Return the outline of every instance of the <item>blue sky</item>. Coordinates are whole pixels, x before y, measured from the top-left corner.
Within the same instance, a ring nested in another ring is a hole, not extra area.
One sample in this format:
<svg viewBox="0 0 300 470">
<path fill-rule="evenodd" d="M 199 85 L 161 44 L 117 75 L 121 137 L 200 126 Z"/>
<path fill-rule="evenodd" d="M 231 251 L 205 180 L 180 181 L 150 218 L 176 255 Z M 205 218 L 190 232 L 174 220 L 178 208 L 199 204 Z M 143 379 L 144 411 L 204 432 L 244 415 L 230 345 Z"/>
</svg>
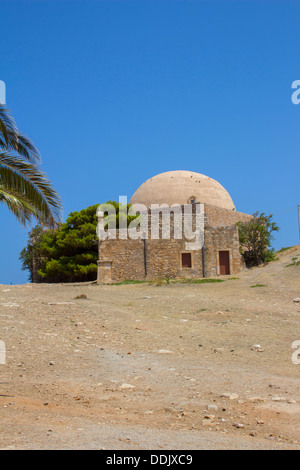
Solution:
<svg viewBox="0 0 300 470">
<path fill-rule="evenodd" d="M 219 181 L 230 193 L 238 210 L 249 213 L 257 210 L 272 214 L 281 228 L 274 242 L 275 249 L 299 243 L 296 206 L 300 203 L 299 186 L 300 106 L 292 103 L 292 81 L 300 79 L 300 1 L 275 1 L 109 0 L 35 0 L 0 0 L 1 31 L 0 79 L 6 83 L 7 103 L 20 129 L 34 141 L 43 156 L 42 166 L 62 198 L 65 219 L 70 212 L 123 195 L 130 197 L 143 180 L 164 171 L 182 169 L 203 173 Z M 27 239 L 27 233 L 4 208 L 0 206 L 0 284 L 25 283 L 28 275 L 22 271 L 18 256 Z"/>
</svg>

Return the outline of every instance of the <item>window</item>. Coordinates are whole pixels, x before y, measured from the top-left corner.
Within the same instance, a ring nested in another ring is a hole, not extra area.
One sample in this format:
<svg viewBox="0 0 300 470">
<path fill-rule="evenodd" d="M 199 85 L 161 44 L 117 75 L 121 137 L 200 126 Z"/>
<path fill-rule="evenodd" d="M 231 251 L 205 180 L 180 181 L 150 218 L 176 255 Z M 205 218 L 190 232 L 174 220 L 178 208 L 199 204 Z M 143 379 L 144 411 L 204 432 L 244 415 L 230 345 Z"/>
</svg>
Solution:
<svg viewBox="0 0 300 470">
<path fill-rule="evenodd" d="M 195 196 L 191 196 L 188 201 L 189 204 L 195 204 L 196 202 L 196 197 Z"/>
<path fill-rule="evenodd" d="M 192 266 L 192 258 L 191 253 L 182 253 L 181 256 L 181 262 L 182 268 L 191 268 Z"/>
</svg>

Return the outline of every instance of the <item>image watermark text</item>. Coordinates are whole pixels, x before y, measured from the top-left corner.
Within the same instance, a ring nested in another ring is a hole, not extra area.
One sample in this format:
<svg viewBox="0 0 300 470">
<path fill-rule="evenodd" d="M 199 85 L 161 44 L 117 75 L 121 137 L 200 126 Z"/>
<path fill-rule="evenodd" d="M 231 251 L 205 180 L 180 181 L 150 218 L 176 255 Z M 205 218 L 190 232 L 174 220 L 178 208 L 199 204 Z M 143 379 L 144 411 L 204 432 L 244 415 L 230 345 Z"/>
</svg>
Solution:
<svg viewBox="0 0 300 470">
<path fill-rule="evenodd" d="M 5 343 L 4 341 L 0 341 L 0 365 L 2 365 L 6 364 L 6 348 Z"/>
<path fill-rule="evenodd" d="M 5 82 L 1 80 L 0 81 L 0 104 L 6 104 L 6 89 Z"/>
<path fill-rule="evenodd" d="M 292 357 L 292 363 L 295 365 L 299 365 L 300 363 L 300 340 L 297 340 L 292 343 L 292 348 L 295 349 L 297 349 L 293 352 Z"/>
<path fill-rule="evenodd" d="M 97 212 L 98 219 L 97 232 L 98 239 L 101 241 L 108 239 L 130 239 L 134 240 L 143 239 L 175 239 L 179 240 L 184 239 L 188 250 L 198 250 L 202 248 L 204 244 L 204 206 L 202 203 L 192 204 L 174 204 L 170 206 L 167 204 L 152 204 L 149 208 L 142 204 L 132 204 L 128 210 L 127 196 L 119 196 L 119 211 L 117 215 L 115 205 L 108 203 L 103 204 L 98 207 Z"/>
<path fill-rule="evenodd" d="M 292 84 L 291 88 L 296 90 L 292 93 L 291 99 L 293 104 L 298 105 L 300 102 L 300 80 L 294 80 Z"/>
</svg>

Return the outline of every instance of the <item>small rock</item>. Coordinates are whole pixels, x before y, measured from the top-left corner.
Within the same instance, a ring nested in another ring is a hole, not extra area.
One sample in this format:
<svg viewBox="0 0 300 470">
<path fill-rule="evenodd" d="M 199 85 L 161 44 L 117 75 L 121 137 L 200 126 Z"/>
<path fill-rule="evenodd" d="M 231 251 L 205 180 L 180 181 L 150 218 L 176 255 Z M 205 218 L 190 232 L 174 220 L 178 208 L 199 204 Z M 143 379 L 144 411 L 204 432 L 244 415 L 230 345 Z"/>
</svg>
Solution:
<svg viewBox="0 0 300 470">
<path fill-rule="evenodd" d="M 294 298 L 293 301 L 295 303 L 300 303 L 300 298 L 298 297 L 296 298 Z"/>
<path fill-rule="evenodd" d="M 233 400 L 239 398 L 239 395 L 238 395 L 234 393 L 225 393 L 219 396 L 222 398 L 227 398 L 231 400 Z"/>
<path fill-rule="evenodd" d="M 135 388 L 133 385 L 125 383 L 123 383 L 120 387 L 120 389 L 131 389 Z"/>
<path fill-rule="evenodd" d="M 207 407 L 207 411 L 214 410 L 212 411 L 216 411 L 218 410 L 218 406 L 214 404 L 209 404 Z"/>
<path fill-rule="evenodd" d="M 287 400 L 286 398 L 278 396 L 274 396 L 276 397 L 272 397 L 272 401 L 277 402 L 286 402 Z"/>
<path fill-rule="evenodd" d="M 251 349 L 252 350 L 256 351 L 257 352 L 262 352 L 265 350 L 260 346 L 262 345 L 256 344 L 252 346 Z"/>
<path fill-rule="evenodd" d="M 252 396 L 253 397 L 248 397 L 248 400 L 252 402 L 262 402 L 266 401 L 264 399 L 260 397 Z"/>
<path fill-rule="evenodd" d="M 202 425 L 205 426 L 215 426 L 216 424 L 209 420 L 202 420 Z"/>
<path fill-rule="evenodd" d="M 163 349 L 160 349 L 158 352 L 158 353 L 163 354 L 172 354 L 172 351 Z"/>
</svg>

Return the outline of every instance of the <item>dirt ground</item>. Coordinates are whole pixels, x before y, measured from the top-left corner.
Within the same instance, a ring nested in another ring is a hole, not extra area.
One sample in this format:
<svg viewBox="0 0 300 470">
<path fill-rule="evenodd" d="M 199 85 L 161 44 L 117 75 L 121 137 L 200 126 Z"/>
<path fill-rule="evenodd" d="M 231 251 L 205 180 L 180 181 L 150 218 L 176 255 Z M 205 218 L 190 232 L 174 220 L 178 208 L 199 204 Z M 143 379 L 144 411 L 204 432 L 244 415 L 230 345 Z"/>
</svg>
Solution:
<svg viewBox="0 0 300 470">
<path fill-rule="evenodd" d="M 300 337 L 300 266 L 288 266 L 300 253 L 300 245 L 280 254 L 280 259 L 264 267 L 246 271 L 234 278 L 227 276 L 222 283 L 193 284 L 172 283 L 160 285 L 146 284 L 101 286 L 94 284 L 77 284 L 0 286 L 0 339 L 6 344 L 6 364 L 0 364 L 0 445 L 1 449 L 227 449 L 300 449 L 300 365 L 292 363 L 292 343 Z"/>
</svg>

